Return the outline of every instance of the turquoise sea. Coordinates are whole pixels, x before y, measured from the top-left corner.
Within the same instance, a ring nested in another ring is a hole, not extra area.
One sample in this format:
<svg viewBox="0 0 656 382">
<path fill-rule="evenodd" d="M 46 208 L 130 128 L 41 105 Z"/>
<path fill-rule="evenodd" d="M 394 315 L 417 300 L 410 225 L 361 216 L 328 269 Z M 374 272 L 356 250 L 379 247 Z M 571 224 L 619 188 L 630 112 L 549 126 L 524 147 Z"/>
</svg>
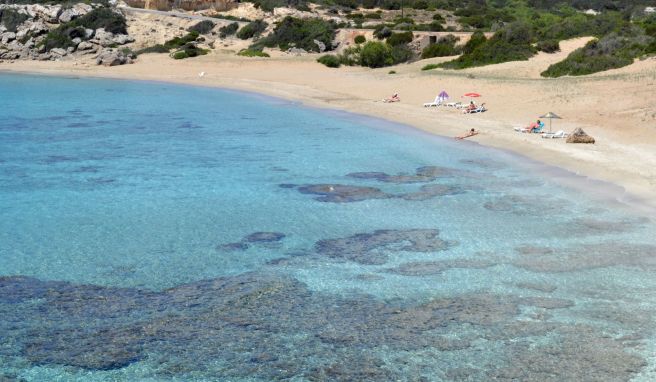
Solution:
<svg viewBox="0 0 656 382">
<path fill-rule="evenodd" d="M 619 189 L 470 142 L 431 136 L 407 127 L 356 115 L 304 107 L 299 104 L 241 92 L 156 83 L 0 74 L 0 381 L 656 381 L 656 223 L 648 211 L 622 204 Z"/>
</svg>

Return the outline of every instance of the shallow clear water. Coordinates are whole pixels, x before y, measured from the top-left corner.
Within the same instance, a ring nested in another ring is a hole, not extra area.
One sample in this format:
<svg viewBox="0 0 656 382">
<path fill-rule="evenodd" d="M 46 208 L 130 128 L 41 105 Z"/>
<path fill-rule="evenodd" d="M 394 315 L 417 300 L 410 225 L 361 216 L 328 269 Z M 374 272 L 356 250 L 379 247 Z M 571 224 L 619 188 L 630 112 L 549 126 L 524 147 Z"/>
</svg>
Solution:
<svg viewBox="0 0 656 382">
<path fill-rule="evenodd" d="M 33 381 L 76 380 L 210 381 L 291 380 L 405 380 L 412 381 L 493 380 L 654 380 L 656 226 L 650 218 L 612 201 L 613 189 L 476 144 L 429 136 L 405 127 L 363 117 L 302 107 L 293 103 L 237 92 L 142 82 L 0 75 L 0 276 L 0 379 Z"/>
</svg>

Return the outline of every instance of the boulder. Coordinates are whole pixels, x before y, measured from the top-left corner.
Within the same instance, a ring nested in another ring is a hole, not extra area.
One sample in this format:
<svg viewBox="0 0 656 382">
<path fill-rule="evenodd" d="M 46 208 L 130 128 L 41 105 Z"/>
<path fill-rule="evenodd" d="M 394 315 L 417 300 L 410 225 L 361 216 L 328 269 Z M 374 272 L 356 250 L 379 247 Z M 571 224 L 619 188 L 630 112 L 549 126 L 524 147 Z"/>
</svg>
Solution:
<svg viewBox="0 0 656 382">
<path fill-rule="evenodd" d="M 572 132 L 568 137 L 566 141 L 568 143 L 579 143 L 594 144 L 596 140 L 592 137 L 586 134 L 581 128 L 578 128 Z"/>
<path fill-rule="evenodd" d="M 85 36 L 88 40 L 89 39 L 93 37 L 95 32 L 94 30 L 89 28 L 85 28 Z"/>
<path fill-rule="evenodd" d="M 61 11 L 62 7 L 59 5 L 42 5 L 36 4 L 31 6 L 31 10 L 32 11 L 28 10 L 28 14 L 33 14 L 35 18 L 41 19 L 49 23 L 54 23 L 58 22 L 58 17 Z"/>
<path fill-rule="evenodd" d="M 62 57 L 66 55 L 67 55 L 68 52 L 64 49 L 60 48 L 54 48 L 50 50 L 50 52 L 53 57 L 58 57 L 56 56 Z"/>
<path fill-rule="evenodd" d="M 136 41 L 135 40 L 134 38 L 128 35 L 120 34 L 116 34 L 112 39 L 113 42 L 118 45 L 123 45 L 132 42 Z"/>
<path fill-rule="evenodd" d="M 112 66 L 127 64 L 131 64 L 133 62 L 131 56 L 117 50 L 110 49 L 106 49 L 101 52 L 96 58 L 97 65 Z"/>
<path fill-rule="evenodd" d="M 92 49 L 96 46 L 95 45 L 87 41 L 83 41 L 78 44 L 77 49 L 79 51 L 91 50 Z"/>
<path fill-rule="evenodd" d="M 64 10 L 59 14 L 58 19 L 61 23 L 71 22 L 70 21 L 91 11 L 93 9 L 90 5 L 79 3 L 70 8 Z"/>
<path fill-rule="evenodd" d="M 16 33 L 12 32 L 6 32 L 2 34 L 0 40 L 2 44 L 6 44 L 10 41 L 14 40 L 16 37 Z"/>
<path fill-rule="evenodd" d="M 297 48 L 293 47 L 291 49 L 290 47 L 287 51 L 288 54 L 292 54 L 298 56 L 302 55 L 307 53 L 307 51 L 301 48 Z"/>
<path fill-rule="evenodd" d="M 104 47 L 108 47 L 113 45 L 116 44 L 113 40 L 114 36 L 113 33 L 107 31 L 106 32 L 104 28 L 100 28 L 95 31 L 94 36 L 94 42 Z"/>
<path fill-rule="evenodd" d="M 319 50 L 319 53 L 323 53 L 326 49 L 326 45 L 321 41 L 315 39 L 313 41 L 317 46 Z"/>
</svg>

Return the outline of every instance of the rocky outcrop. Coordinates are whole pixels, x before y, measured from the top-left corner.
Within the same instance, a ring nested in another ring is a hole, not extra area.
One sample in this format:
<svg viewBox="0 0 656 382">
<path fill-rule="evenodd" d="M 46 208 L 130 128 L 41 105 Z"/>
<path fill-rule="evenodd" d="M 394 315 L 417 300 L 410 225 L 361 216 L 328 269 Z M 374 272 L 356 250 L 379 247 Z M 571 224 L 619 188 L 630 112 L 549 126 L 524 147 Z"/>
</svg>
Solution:
<svg viewBox="0 0 656 382">
<path fill-rule="evenodd" d="M 0 4 L 0 12 L 5 10 L 19 14 L 19 23 L 14 23 L 8 27 L 0 22 L 0 59 L 8 59 L 54 60 L 71 59 L 75 56 L 87 55 L 102 52 L 98 57 L 99 63 L 105 65 L 117 65 L 131 62 L 136 58 L 132 55 L 109 50 L 103 48 L 112 48 L 134 42 L 134 38 L 124 34 L 114 34 L 102 28 L 97 29 L 83 28 L 60 28 L 57 33 L 70 39 L 69 43 L 46 44 L 48 33 L 63 25 L 87 14 L 100 6 L 96 4 L 79 3 L 70 6 L 31 4 Z"/>
<path fill-rule="evenodd" d="M 580 143 L 593 144 L 595 143 L 595 139 L 584 132 L 581 128 L 577 128 L 569 135 L 566 141 L 568 143 Z"/>
<path fill-rule="evenodd" d="M 114 66 L 126 64 L 131 64 L 136 56 L 130 53 L 127 54 L 121 51 L 114 49 L 110 48 L 102 51 L 97 57 L 95 62 L 99 65 L 110 66 Z"/>
</svg>

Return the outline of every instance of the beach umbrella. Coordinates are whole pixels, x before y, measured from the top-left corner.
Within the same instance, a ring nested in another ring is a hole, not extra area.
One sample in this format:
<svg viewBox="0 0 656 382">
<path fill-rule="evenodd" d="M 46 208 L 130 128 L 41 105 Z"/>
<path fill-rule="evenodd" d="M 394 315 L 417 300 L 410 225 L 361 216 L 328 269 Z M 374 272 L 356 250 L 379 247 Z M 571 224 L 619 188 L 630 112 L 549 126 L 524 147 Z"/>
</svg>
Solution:
<svg viewBox="0 0 656 382">
<path fill-rule="evenodd" d="M 467 93 L 463 95 L 466 97 L 473 98 L 475 98 L 481 97 L 481 94 L 472 92 L 471 93 Z"/>
<path fill-rule="evenodd" d="M 439 97 L 443 99 L 448 99 L 449 97 L 448 93 L 444 90 L 440 92 L 438 96 Z"/>
<path fill-rule="evenodd" d="M 548 118 L 550 121 L 549 130 L 550 134 L 552 130 L 551 125 L 552 127 L 552 120 L 555 119 L 562 119 L 561 117 L 552 112 L 549 112 L 539 117 L 540 118 Z"/>
</svg>

